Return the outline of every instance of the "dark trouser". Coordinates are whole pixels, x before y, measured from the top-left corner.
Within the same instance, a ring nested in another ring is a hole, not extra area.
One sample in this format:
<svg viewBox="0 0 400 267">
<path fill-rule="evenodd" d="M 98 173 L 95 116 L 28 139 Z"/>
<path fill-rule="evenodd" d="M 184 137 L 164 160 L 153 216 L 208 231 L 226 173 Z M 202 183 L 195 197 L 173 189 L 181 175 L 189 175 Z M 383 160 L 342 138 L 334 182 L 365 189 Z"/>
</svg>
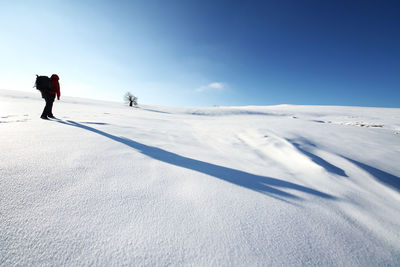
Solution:
<svg viewBox="0 0 400 267">
<path fill-rule="evenodd" d="M 44 100 L 45 98 L 46 103 L 45 107 L 41 116 L 44 117 L 50 116 L 51 117 L 53 116 L 52 111 L 53 103 L 55 99 L 55 95 L 52 94 L 47 92 L 44 92 L 43 95 Z"/>
</svg>

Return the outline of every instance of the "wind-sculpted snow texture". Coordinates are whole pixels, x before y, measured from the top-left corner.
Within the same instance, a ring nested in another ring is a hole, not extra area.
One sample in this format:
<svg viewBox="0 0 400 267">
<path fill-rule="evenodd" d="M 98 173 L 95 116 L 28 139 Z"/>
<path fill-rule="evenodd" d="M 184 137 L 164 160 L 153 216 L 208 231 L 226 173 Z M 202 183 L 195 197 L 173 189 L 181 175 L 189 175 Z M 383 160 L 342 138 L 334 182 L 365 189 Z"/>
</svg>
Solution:
<svg viewBox="0 0 400 267">
<path fill-rule="evenodd" d="M 400 266 L 400 109 L 349 107 L 297 106 L 181 108 L 146 106 L 131 108 L 118 103 L 70 98 L 55 103 L 54 112 L 58 119 L 48 121 L 39 119 L 44 103 L 38 94 L 1 90 L 0 95 L 0 266 L 81 266 L 93 265 L 166 266 L 297 266 L 301 265 L 344 266 Z"/>
</svg>

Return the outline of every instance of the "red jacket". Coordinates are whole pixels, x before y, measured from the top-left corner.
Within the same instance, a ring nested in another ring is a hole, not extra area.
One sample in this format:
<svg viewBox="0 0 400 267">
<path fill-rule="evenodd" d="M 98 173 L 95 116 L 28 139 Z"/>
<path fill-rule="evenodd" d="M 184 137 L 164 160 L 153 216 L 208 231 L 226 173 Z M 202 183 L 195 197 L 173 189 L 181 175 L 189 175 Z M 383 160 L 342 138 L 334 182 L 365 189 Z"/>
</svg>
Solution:
<svg viewBox="0 0 400 267">
<path fill-rule="evenodd" d="M 57 74 L 53 74 L 50 79 L 51 79 L 50 84 L 51 88 L 54 88 L 55 90 L 55 92 L 50 90 L 49 93 L 56 95 L 57 95 L 57 99 L 59 100 L 60 98 L 60 88 L 59 81 L 58 83 L 59 78 Z"/>
</svg>

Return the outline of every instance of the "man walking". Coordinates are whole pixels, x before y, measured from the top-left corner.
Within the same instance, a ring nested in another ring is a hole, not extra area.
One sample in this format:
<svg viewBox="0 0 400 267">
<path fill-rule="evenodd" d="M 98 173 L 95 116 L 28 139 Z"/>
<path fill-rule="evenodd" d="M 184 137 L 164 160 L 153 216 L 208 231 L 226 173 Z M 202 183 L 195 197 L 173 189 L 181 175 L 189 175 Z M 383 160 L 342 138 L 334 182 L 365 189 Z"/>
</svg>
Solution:
<svg viewBox="0 0 400 267">
<path fill-rule="evenodd" d="M 42 97 L 45 99 L 46 103 L 45 107 L 41 116 L 42 119 L 54 118 L 54 116 L 52 112 L 53 103 L 55 99 L 56 95 L 58 100 L 60 100 L 60 88 L 59 81 L 58 83 L 59 78 L 57 74 L 53 74 L 50 79 L 50 88 L 42 90 L 41 89 Z"/>
</svg>

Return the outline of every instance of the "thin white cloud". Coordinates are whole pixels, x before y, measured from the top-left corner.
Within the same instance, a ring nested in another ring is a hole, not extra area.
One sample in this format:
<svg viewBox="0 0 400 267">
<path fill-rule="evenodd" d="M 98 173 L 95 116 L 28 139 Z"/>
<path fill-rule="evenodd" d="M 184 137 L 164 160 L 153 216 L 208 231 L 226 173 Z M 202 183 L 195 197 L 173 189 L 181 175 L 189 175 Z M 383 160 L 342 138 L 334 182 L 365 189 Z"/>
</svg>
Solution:
<svg viewBox="0 0 400 267">
<path fill-rule="evenodd" d="M 219 82 L 214 82 L 204 86 L 202 86 L 196 89 L 197 92 L 212 91 L 220 91 L 225 89 L 226 87 L 227 86 L 223 83 Z"/>
</svg>

